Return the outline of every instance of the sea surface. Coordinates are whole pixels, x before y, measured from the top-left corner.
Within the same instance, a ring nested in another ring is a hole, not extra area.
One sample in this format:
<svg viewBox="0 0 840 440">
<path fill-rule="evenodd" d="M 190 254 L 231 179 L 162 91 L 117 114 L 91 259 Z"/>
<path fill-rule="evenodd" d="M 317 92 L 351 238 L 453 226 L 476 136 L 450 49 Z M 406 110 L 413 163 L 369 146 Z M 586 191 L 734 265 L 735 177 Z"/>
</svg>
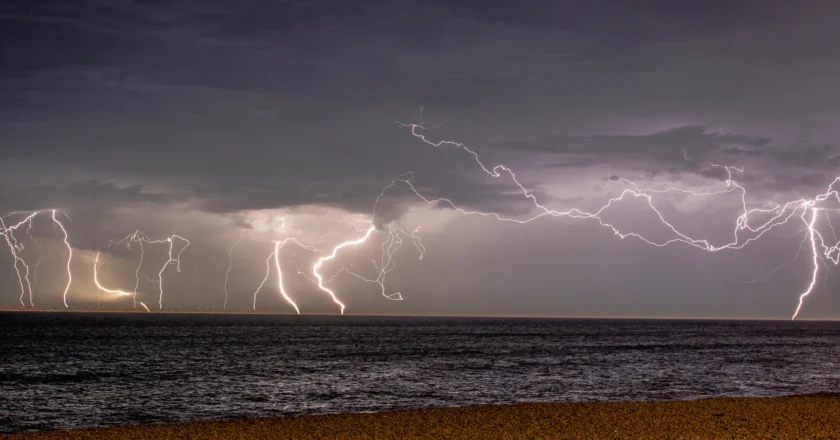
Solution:
<svg viewBox="0 0 840 440">
<path fill-rule="evenodd" d="M 767 396 L 840 391 L 840 323 L 822 322 L 444 318 L 392 317 L 7 312 L 0 314 L 0 432 L 234 418 L 346 412 L 367 412 L 409 408 L 519 402 L 673 399 L 692 399 L 717 396 Z"/>
</svg>

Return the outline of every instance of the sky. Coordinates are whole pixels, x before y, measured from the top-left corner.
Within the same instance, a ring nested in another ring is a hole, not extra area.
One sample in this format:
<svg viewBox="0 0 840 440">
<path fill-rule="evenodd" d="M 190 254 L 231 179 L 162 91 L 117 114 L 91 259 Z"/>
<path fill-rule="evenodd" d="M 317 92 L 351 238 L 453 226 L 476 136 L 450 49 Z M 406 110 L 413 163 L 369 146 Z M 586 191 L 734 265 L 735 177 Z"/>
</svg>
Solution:
<svg viewBox="0 0 840 440">
<path fill-rule="evenodd" d="M 163 306 L 222 308 L 228 273 L 228 308 L 250 308 L 276 240 L 293 237 L 317 251 L 290 246 L 281 251 L 284 287 L 304 313 L 338 313 L 337 306 L 310 281 L 313 263 L 343 241 L 358 239 L 372 221 L 378 230 L 363 245 L 343 249 L 321 269 L 350 313 L 511 316 L 789 318 L 814 271 L 806 224 L 797 219 L 737 251 L 707 252 L 681 243 L 661 248 L 631 237 L 621 239 L 592 219 L 545 218 L 523 225 L 457 212 L 442 204 L 426 204 L 399 183 L 374 202 L 395 176 L 411 171 L 416 189 L 428 198 L 446 197 L 468 210 L 492 211 L 511 218 L 527 218 L 537 212 L 506 174 L 496 179 L 483 172 L 472 155 L 457 147 L 426 145 L 402 124 L 425 123 L 427 140 L 463 142 L 488 166 L 505 163 L 538 201 L 551 209 L 595 209 L 622 191 L 621 177 L 651 188 L 680 187 L 702 192 L 726 189 L 726 173 L 705 161 L 744 168 L 733 177 L 747 189 L 747 206 L 758 208 L 823 193 L 838 173 L 840 116 L 837 4 L 821 1 L 534 1 L 525 6 L 495 1 L 336 1 L 276 0 L 220 1 L 84 0 L 75 2 L 11 0 L 0 5 L 0 208 L 8 223 L 33 210 L 61 209 L 74 252 L 68 301 L 72 307 L 132 307 L 132 300 L 100 292 L 93 283 L 94 257 L 100 251 L 99 278 L 110 289 L 133 290 L 139 249 L 109 244 L 139 229 L 155 239 L 177 234 L 189 240 L 179 272 L 167 266 Z M 731 240 L 739 212 L 738 196 L 687 197 L 671 194 L 658 198 L 655 206 L 681 231 L 721 244 Z M 21 257 L 38 267 L 32 298 L 39 307 L 62 306 L 67 253 L 47 214 L 38 215 Z M 419 226 L 425 255 L 405 239 L 385 282 L 387 294 L 401 292 L 402 302 L 384 298 L 379 286 L 340 272 L 343 267 L 375 279 L 381 246 L 392 226 L 411 232 Z M 802 310 L 803 319 L 840 319 L 840 299 L 831 261 L 822 261 L 813 291 Z M 671 238 L 644 203 L 628 201 L 607 213 L 621 232 L 639 232 L 663 241 Z M 138 299 L 155 308 L 160 288 L 152 282 L 167 258 L 167 244 L 146 245 Z M 10 251 L 0 251 L 0 303 L 19 304 L 20 292 Z M 279 293 L 274 268 L 257 298 L 257 310 L 295 312 Z M 827 210 L 817 223 L 825 235 L 836 211 Z"/>
</svg>

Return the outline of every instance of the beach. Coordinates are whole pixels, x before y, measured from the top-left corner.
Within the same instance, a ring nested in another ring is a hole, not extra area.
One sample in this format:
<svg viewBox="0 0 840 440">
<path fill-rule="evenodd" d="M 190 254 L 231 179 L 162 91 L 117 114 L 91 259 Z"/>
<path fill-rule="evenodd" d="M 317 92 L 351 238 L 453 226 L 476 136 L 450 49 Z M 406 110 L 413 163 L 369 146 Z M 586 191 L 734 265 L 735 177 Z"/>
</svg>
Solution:
<svg viewBox="0 0 840 440">
<path fill-rule="evenodd" d="M 268 439 L 607 439 L 840 439 L 840 394 L 813 394 L 799 396 L 764 398 L 718 398 L 684 401 L 606 402 L 572 403 L 532 403 L 509 405 L 483 405 L 455 408 L 416 409 L 390 412 L 323 415 L 132 426 L 26 433 L 1 437 L 14 439 Z"/>
</svg>

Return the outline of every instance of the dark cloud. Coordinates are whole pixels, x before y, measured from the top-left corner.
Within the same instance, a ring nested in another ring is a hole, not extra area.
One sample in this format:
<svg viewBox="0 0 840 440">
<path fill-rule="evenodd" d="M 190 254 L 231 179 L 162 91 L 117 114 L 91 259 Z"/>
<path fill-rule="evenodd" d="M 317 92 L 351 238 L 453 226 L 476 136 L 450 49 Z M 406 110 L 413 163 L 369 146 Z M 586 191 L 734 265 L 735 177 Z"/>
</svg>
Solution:
<svg viewBox="0 0 840 440">
<path fill-rule="evenodd" d="M 662 174 L 678 175 L 689 173 L 712 179 L 725 180 L 732 176 L 736 181 L 757 182 L 763 179 L 766 184 L 757 188 L 772 191 L 789 191 L 801 189 L 822 190 L 829 180 L 826 174 L 834 171 L 840 159 L 840 145 L 802 141 L 792 144 L 778 144 L 770 138 L 712 131 L 702 126 L 685 126 L 645 135 L 549 136 L 537 141 L 493 144 L 497 148 L 548 155 L 542 167 L 552 169 L 569 169 L 615 165 L 641 170 L 646 178 L 653 179 Z M 750 170 L 747 176 L 739 171 L 746 164 L 758 165 L 759 170 Z"/>
<path fill-rule="evenodd" d="M 789 192 L 806 188 L 819 188 L 824 190 L 834 177 L 820 172 L 812 172 L 797 175 L 789 174 L 777 174 L 767 181 L 767 188 L 774 191 L 785 192 Z"/>
<path fill-rule="evenodd" d="M 147 203 L 152 204 L 166 205 L 185 198 L 168 194 L 146 190 L 142 184 L 132 184 L 123 186 L 113 182 L 108 182 L 101 180 L 73 182 L 58 186 L 49 186 L 39 185 L 37 181 L 30 186 L 21 184 L 0 188 L 1 199 L 0 208 L 6 211 L 32 211 L 42 209 L 72 209 L 84 206 L 122 206 Z"/>
<path fill-rule="evenodd" d="M 574 159 L 581 160 L 585 158 L 600 157 L 606 159 L 614 157 L 639 157 L 643 159 L 658 158 L 662 161 L 674 163 L 684 159 L 684 152 L 689 155 L 695 153 L 703 155 L 726 151 L 731 153 L 731 149 L 741 146 L 757 147 L 766 145 L 769 141 L 763 138 L 754 138 L 744 135 L 717 132 L 713 132 L 702 126 L 683 126 L 662 131 L 647 135 L 609 135 L 577 136 L 555 135 L 531 142 L 501 143 L 494 144 L 500 148 L 507 148 L 519 151 L 568 155 Z"/>
</svg>

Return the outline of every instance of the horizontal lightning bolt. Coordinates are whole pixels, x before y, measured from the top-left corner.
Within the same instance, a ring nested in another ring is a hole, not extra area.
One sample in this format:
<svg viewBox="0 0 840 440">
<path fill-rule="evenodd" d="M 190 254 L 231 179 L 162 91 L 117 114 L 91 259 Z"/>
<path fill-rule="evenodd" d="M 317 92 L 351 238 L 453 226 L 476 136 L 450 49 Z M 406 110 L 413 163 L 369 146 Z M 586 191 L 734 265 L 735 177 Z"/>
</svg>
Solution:
<svg viewBox="0 0 840 440">
<path fill-rule="evenodd" d="M 505 165 L 485 166 L 477 152 L 463 143 L 447 140 L 433 141 L 424 134 L 429 127 L 424 124 L 397 124 L 408 129 L 415 138 L 432 147 L 452 147 L 470 155 L 481 170 L 490 177 L 508 179 L 516 185 L 519 194 L 532 205 L 532 213 L 526 218 L 506 216 L 497 212 L 462 208 L 450 199 L 425 197 L 413 182 L 414 174 L 410 171 L 391 180 L 376 199 L 368 226 L 357 230 L 356 238 L 337 243 L 327 255 L 290 237 L 274 242 L 274 249 L 266 260 L 266 274 L 254 294 L 253 306 L 255 310 L 257 295 L 269 278 L 272 263 L 278 274 L 278 289 L 282 297 L 300 314 L 299 308 L 285 290 L 280 253 L 287 243 L 321 254 L 311 268 L 311 276 L 298 270 L 340 307 L 341 315 L 345 310 L 345 305 L 328 285 L 341 275 L 346 274 L 365 282 L 378 285 L 382 295 L 387 299 L 402 300 L 401 292 L 388 293 L 385 284 L 386 276 L 396 268 L 396 254 L 409 239 L 422 259 L 426 250 L 418 236 L 419 227 L 410 232 L 392 224 L 375 226 L 376 210 L 385 193 L 397 185 L 406 186 L 420 201 L 437 206 L 447 206 L 464 215 L 490 217 L 500 221 L 524 225 L 539 219 L 564 217 L 594 221 L 622 239 L 630 237 L 656 247 L 664 247 L 681 243 L 708 252 L 742 249 L 779 227 L 799 219 L 803 222 L 811 250 L 813 267 L 810 283 L 801 294 L 792 318 L 799 316 L 806 298 L 815 290 L 820 264 L 840 264 L 840 243 L 825 204 L 840 202 L 840 193 L 835 189 L 840 177 L 830 183 L 826 191 L 811 198 L 803 198 L 760 208 L 750 208 L 747 202 L 747 190 L 732 176 L 745 172 L 743 168 L 706 162 L 701 165 L 718 169 L 726 173 L 725 188 L 713 191 L 697 191 L 676 187 L 660 189 L 645 188 L 628 179 L 611 176 L 607 184 L 625 186 L 619 195 L 608 199 L 602 206 L 592 211 L 575 208 L 560 211 L 551 209 L 540 203 L 534 192 L 526 188 L 511 168 Z M 721 244 L 685 233 L 670 222 L 656 206 L 656 198 L 667 194 L 676 194 L 693 197 L 710 197 L 737 194 L 740 203 L 731 236 Z M 30 267 L 21 255 L 28 241 L 37 243 L 33 221 L 39 213 L 50 212 L 54 230 L 60 234 L 67 251 L 67 281 L 62 296 L 65 307 L 69 307 L 67 297 L 73 280 L 71 270 L 73 254 L 67 229 L 59 219 L 60 210 L 26 212 L 22 221 L 11 224 L 0 216 L 0 235 L 11 253 L 19 287 L 21 305 L 26 306 L 25 297 L 29 297 L 29 305 L 34 306 Z M 141 274 L 149 279 L 142 271 L 145 250 L 144 245 L 167 243 L 168 259 L 158 271 L 156 280 L 149 280 L 158 286 L 159 306 L 162 310 L 165 273 L 170 266 L 180 273 L 180 257 L 191 243 L 177 234 L 160 240 L 153 240 L 139 230 L 123 238 L 110 244 L 140 245 L 140 260 L 135 269 L 135 284 L 132 292 L 102 287 L 99 278 L 99 252 L 94 263 L 94 281 L 100 291 L 125 296 L 132 296 L 136 307 Z M 656 215 L 659 223 L 671 233 L 671 238 L 651 239 L 638 232 L 624 230 L 604 219 L 604 214 L 624 201 L 636 201 Z M 379 257 L 370 259 L 376 275 L 363 275 L 351 265 L 337 270 L 329 278 L 322 274 L 327 265 L 333 265 L 345 248 L 353 248 L 354 252 L 370 241 L 376 233 L 384 234 L 379 249 Z M 241 236 L 228 251 L 229 265 L 225 275 L 225 310 L 228 302 L 228 279 L 233 266 L 233 249 L 243 241 Z M 824 214 L 832 242 L 828 242 L 817 226 L 819 216 Z M 804 245 L 803 241 L 795 258 L 772 270 L 770 275 L 797 259 Z M 685 160 L 692 161 L 683 150 Z M 148 307 L 141 301 L 141 306 L 148 311 Z"/>
<path fill-rule="evenodd" d="M 651 189 L 641 188 L 635 183 L 623 178 L 610 178 L 610 182 L 622 183 L 628 186 L 618 197 L 611 198 L 599 209 L 589 212 L 576 208 L 564 211 L 550 209 L 539 203 L 535 195 L 522 184 L 512 169 L 504 165 L 489 167 L 482 162 L 478 153 L 462 143 L 448 140 L 432 141 L 423 132 L 428 128 L 423 124 L 407 124 L 396 121 L 401 127 L 408 128 L 413 136 L 428 145 L 435 147 L 451 147 L 459 149 L 471 155 L 481 170 L 492 178 L 508 177 L 517 187 L 524 198 L 532 202 L 537 213 L 525 219 L 507 217 L 495 212 L 488 212 L 461 208 L 448 198 L 425 198 L 412 183 L 413 173 L 409 172 L 393 179 L 389 187 L 399 183 L 404 184 L 422 201 L 429 204 L 446 205 L 462 214 L 491 217 L 501 221 L 526 224 L 544 217 L 565 217 L 594 220 L 620 238 L 632 237 L 650 245 L 661 247 L 681 243 L 710 252 L 741 249 L 777 227 L 788 223 L 799 212 L 807 228 L 812 246 L 814 270 L 811 282 L 805 292 L 800 296 L 798 305 L 792 319 L 797 318 L 805 297 L 811 293 L 816 283 L 819 254 L 836 264 L 840 261 L 840 245 L 835 236 L 835 245 L 826 246 L 822 236 L 815 228 L 818 209 L 813 206 L 830 198 L 840 202 L 840 193 L 833 188 L 840 178 L 836 178 L 823 193 L 811 199 L 799 199 L 776 205 L 771 208 L 749 208 L 746 199 L 747 190 L 733 179 L 733 172 L 743 173 L 743 168 L 721 165 L 706 161 L 705 165 L 724 170 L 727 175 L 725 182 L 726 188 L 718 191 L 698 192 L 681 188 Z M 690 196 L 714 196 L 738 192 L 740 196 L 741 212 L 736 220 L 732 240 L 726 243 L 715 245 L 705 239 L 692 237 L 682 232 L 667 220 L 654 204 L 654 196 L 667 193 L 678 193 Z M 635 232 L 624 232 L 601 217 L 603 213 L 620 201 L 631 198 L 640 200 L 656 214 L 660 222 L 674 234 L 673 238 L 662 241 L 655 241 Z M 771 216 L 763 222 L 754 222 L 756 216 Z M 808 211 L 812 212 L 811 220 L 806 222 L 805 217 Z M 683 150 L 685 160 L 691 160 Z M 834 228 L 829 225 L 834 235 Z"/>
</svg>

